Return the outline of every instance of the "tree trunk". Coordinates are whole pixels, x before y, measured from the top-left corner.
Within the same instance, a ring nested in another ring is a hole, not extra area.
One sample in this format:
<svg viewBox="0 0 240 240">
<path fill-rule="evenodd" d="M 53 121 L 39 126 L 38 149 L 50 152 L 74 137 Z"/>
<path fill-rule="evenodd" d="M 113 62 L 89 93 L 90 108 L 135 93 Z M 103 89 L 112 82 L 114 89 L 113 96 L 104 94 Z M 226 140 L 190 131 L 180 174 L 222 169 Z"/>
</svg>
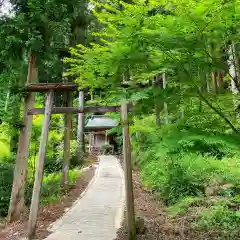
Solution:
<svg viewBox="0 0 240 240">
<path fill-rule="evenodd" d="M 224 89 L 223 74 L 224 73 L 220 72 L 218 74 L 218 87 L 219 93 L 223 93 Z"/>
<path fill-rule="evenodd" d="M 185 117 L 185 112 L 183 106 L 180 110 L 181 115 L 181 119 L 184 119 Z"/>
<path fill-rule="evenodd" d="M 235 43 L 232 43 L 231 47 L 232 53 L 232 64 L 234 69 L 233 71 L 234 75 L 233 77 L 235 85 L 235 88 L 239 89 L 238 90 L 239 93 L 240 91 L 240 75 L 238 55 L 236 50 L 236 46 Z"/>
<path fill-rule="evenodd" d="M 9 103 L 10 94 L 10 90 L 8 90 L 5 103 L 4 111 L 7 112 Z"/>
<path fill-rule="evenodd" d="M 29 154 L 29 143 L 31 134 L 32 126 L 32 117 L 27 114 L 29 109 L 33 107 L 35 99 L 35 94 L 30 92 L 25 99 L 24 106 L 24 113 L 23 126 L 20 132 L 18 150 L 17 154 L 15 167 L 14 172 L 14 177 L 11 196 L 8 213 L 8 222 L 19 220 L 24 206 L 24 198 L 25 186 L 27 179 L 28 156 Z M 35 56 L 31 56 L 29 59 L 28 75 L 27 79 L 27 83 L 31 83 L 35 81 L 36 77 L 36 60 Z"/>
<path fill-rule="evenodd" d="M 10 151 L 15 154 L 17 153 L 18 144 L 19 134 L 19 130 L 18 126 L 20 121 L 20 113 L 21 103 L 20 98 L 19 96 L 15 96 L 15 100 L 13 105 L 12 118 L 12 124 L 11 122 L 12 127 L 10 143 Z"/>
<path fill-rule="evenodd" d="M 160 114 L 161 110 L 160 112 L 160 107 L 158 103 L 156 103 L 155 108 L 156 119 L 156 123 L 157 127 L 160 127 L 161 125 L 161 119 Z"/>
<path fill-rule="evenodd" d="M 208 78 L 210 78 L 209 74 L 206 74 L 206 79 L 205 77 L 206 81 L 205 79 L 206 83 L 206 90 L 209 94 L 210 92 L 210 79 Z"/>
<path fill-rule="evenodd" d="M 239 100 L 236 96 L 240 91 L 240 80 L 239 65 L 238 56 L 236 51 L 236 47 L 234 43 L 232 43 L 229 50 L 229 62 L 228 60 L 229 68 L 229 74 L 231 77 L 231 89 L 233 96 L 233 103 L 234 109 L 237 109 L 239 105 Z M 238 115 L 240 114 L 235 114 Z"/>
<path fill-rule="evenodd" d="M 235 94 L 240 92 L 240 79 L 239 66 L 238 55 L 236 51 L 236 47 L 234 43 L 232 43 L 230 47 L 229 54 L 230 54 L 229 61 L 229 73 L 231 77 L 231 88 L 233 93 Z"/>
<path fill-rule="evenodd" d="M 156 123 L 157 127 L 160 127 L 161 125 L 161 119 L 160 114 L 162 109 L 162 105 L 159 101 L 158 97 L 156 97 L 155 110 L 156 119 Z M 157 74 L 157 75 L 153 81 L 153 87 L 155 90 L 161 88 L 162 88 L 162 83 L 161 79 L 160 74 Z"/>
<path fill-rule="evenodd" d="M 169 124 L 168 108 L 168 106 L 166 102 L 164 102 L 164 110 L 165 124 Z M 163 81 L 163 89 L 167 90 L 166 89 L 167 85 L 167 80 L 166 73 L 163 73 L 162 77 Z"/>
<path fill-rule="evenodd" d="M 204 96 L 198 88 L 197 91 L 199 95 L 199 97 L 204 101 L 202 102 L 206 102 L 204 103 L 217 114 L 226 122 L 233 131 L 233 132 L 238 133 L 238 131 L 228 118 L 219 110 L 210 103 L 210 101 L 208 101 L 208 99 L 204 97 Z"/>
<path fill-rule="evenodd" d="M 222 74 L 222 72 L 218 72 L 218 80 L 217 78 L 218 82 L 218 89 L 219 93 L 223 93 L 224 89 L 223 72 Z"/>
<path fill-rule="evenodd" d="M 217 73 L 216 72 L 212 72 L 212 84 L 213 92 L 216 93 L 217 93 Z"/>
<path fill-rule="evenodd" d="M 71 114 L 67 114 L 65 115 L 64 124 L 64 145 L 63 168 L 62 183 L 65 190 L 68 186 L 69 180 L 69 170 L 71 154 L 70 153 L 70 146 L 72 127 L 72 116 Z M 70 92 L 68 93 L 66 93 L 66 103 L 67 107 L 71 107 L 72 105 L 72 93 Z"/>
</svg>

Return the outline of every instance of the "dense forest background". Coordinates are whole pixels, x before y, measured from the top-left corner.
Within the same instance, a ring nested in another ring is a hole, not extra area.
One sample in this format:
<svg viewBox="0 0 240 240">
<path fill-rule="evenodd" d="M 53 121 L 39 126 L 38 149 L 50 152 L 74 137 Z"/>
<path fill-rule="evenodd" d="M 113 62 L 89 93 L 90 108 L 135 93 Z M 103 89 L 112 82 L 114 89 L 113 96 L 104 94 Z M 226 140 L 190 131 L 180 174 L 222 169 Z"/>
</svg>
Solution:
<svg viewBox="0 0 240 240">
<path fill-rule="evenodd" d="M 133 110 L 130 115 L 131 121 L 131 136 L 134 164 L 140 170 L 144 186 L 151 190 L 158 199 L 164 202 L 169 217 L 177 221 L 184 216 L 188 219 L 189 228 L 202 234 L 208 232 L 204 239 L 239 239 L 240 209 L 240 162 L 239 135 L 240 123 L 239 119 L 240 103 L 239 95 L 240 87 L 239 57 L 240 0 L 198 0 L 154 0 L 114 1 L 60 0 L 12 0 L 8 2 L 1 0 L 0 5 L 2 12 L 0 19 L 0 120 L 0 214 L 6 217 L 11 194 L 13 171 L 17 152 L 19 132 L 22 126 L 24 92 L 20 91 L 27 81 L 29 59 L 35 58 L 35 81 L 40 83 L 67 82 L 76 81 L 80 88 L 89 88 L 89 96 L 85 96 L 86 105 L 120 105 L 123 100 L 133 103 Z M 66 127 L 64 119 L 61 115 L 53 115 L 45 166 L 45 173 L 42 194 L 42 204 L 57 201 L 61 193 L 61 171 L 64 157 L 63 148 L 63 134 Z M 34 116 L 30 152 L 28 162 L 28 178 L 25 197 L 25 204 L 29 205 L 43 117 Z M 74 182 L 80 172 L 76 167 L 80 164 L 76 156 L 77 148 L 77 119 L 73 117 L 73 131 L 71 143 L 71 167 L 70 182 Z M 66 97 L 59 94 L 55 98 L 55 106 L 65 105 Z M 121 150 L 121 128 L 116 128 L 109 131 L 116 136 Z M 36 98 L 36 106 L 43 106 L 45 96 L 38 94 Z M 74 95 L 71 100 L 76 107 L 78 104 L 78 96 Z M 120 120 L 120 114 L 109 114 L 114 118 Z"/>
</svg>

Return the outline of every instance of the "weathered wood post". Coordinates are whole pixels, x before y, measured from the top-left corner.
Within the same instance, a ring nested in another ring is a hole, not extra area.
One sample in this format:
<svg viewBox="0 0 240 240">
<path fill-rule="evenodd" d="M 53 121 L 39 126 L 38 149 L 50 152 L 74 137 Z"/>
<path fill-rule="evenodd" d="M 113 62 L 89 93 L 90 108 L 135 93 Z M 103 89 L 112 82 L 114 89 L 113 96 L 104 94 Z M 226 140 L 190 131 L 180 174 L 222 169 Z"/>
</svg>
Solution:
<svg viewBox="0 0 240 240">
<path fill-rule="evenodd" d="M 42 183 L 44 171 L 44 163 L 47 145 L 48 137 L 49 132 L 51 115 L 53 104 L 53 100 L 54 92 L 50 90 L 47 94 L 46 105 L 43 124 L 42 128 L 42 132 L 40 141 L 40 145 L 37 164 L 36 168 L 34 185 L 33 190 L 31 204 L 29 217 L 28 226 L 28 235 L 29 239 L 31 239 L 35 233 L 40 202 L 40 198 Z"/>
<path fill-rule="evenodd" d="M 28 110 L 33 108 L 35 99 L 35 93 L 29 92 L 24 101 L 23 127 L 21 129 L 19 137 L 19 142 L 14 172 L 14 176 L 12 189 L 10 202 L 8 212 L 8 216 L 7 220 L 10 222 L 19 220 L 24 207 L 24 196 L 25 188 L 27 177 L 28 159 L 29 151 L 29 143 L 31 135 L 32 123 L 32 116 L 28 116 Z M 34 82 L 36 79 L 36 56 L 31 55 L 29 59 L 28 71 L 27 84 Z"/>
<path fill-rule="evenodd" d="M 105 144 L 108 144 L 108 134 L 106 129 L 105 134 Z"/>
<path fill-rule="evenodd" d="M 72 129 L 72 115 L 70 114 L 66 114 L 64 120 L 64 141 L 63 166 L 62 173 L 63 173 L 62 177 L 62 181 L 63 187 L 66 189 L 68 187 L 69 177 L 69 170 L 71 154 L 70 153 L 70 148 Z M 66 93 L 66 106 L 68 107 L 72 107 L 72 93 L 68 92 L 70 93 Z"/>
<path fill-rule="evenodd" d="M 78 130 L 77 134 L 78 144 L 77 152 L 79 160 L 82 158 L 85 151 L 84 136 L 84 113 L 79 113 L 78 116 Z M 79 108 L 85 109 L 84 108 L 84 91 L 80 91 L 79 94 Z"/>
<path fill-rule="evenodd" d="M 134 207 L 133 185 L 132 178 L 132 172 L 131 151 L 131 147 L 129 131 L 128 114 L 128 109 L 127 104 L 128 103 L 124 102 L 121 107 L 122 128 L 123 138 L 123 146 L 124 166 L 125 182 L 126 204 L 126 217 L 128 232 L 128 240 L 135 240 L 136 238 L 135 216 Z"/>
<path fill-rule="evenodd" d="M 88 136 L 89 136 L 89 150 L 88 148 L 89 151 L 87 152 L 91 153 L 91 149 L 92 139 L 92 134 L 90 132 Z"/>
</svg>

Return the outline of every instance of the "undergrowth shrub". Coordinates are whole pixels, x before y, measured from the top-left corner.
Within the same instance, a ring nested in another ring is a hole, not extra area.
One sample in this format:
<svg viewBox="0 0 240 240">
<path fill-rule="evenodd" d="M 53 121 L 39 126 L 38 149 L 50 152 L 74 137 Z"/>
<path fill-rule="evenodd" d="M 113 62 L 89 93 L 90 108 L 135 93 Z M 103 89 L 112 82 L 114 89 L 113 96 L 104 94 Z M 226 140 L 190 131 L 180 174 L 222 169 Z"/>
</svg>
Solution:
<svg viewBox="0 0 240 240">
<path fill-rule="evenodd" d="M 181 140 L 178 143 L 178 148 L 174 151 L 179 152 L 184 152 L 195 153 L 200 154 L 204 156 L 210 156 L 215 157 L 218 159 L 222 159 L 226 154 L 225 152 L 221 150 L 223 146 L 222 145 L 221 143 L 215 142 L 206 142 L 205 140 L 197 138 L 196 139 L 192 138 L 193 139 L 189 138 L 191 139 Z"/>
<path fill-rule="evenodd" d="M 174 204 L 183 198 L 190 196 L 201 196 L 205 194 L 206 187 L 228 183 L 235 185 L 239 184 L 240 178 L 240 160 L 239 162 L 240 153 L 238 145 L 238 137 L 232 135 L 211 133 L 200 129 L 192 128 L 174 124 L 163 126 L 159 129 L 155 127 L 154 119 L 148 116 L 146 125 L 146 119 L 135 120 L 135 125 L 130 129 L 133 135 L 135 132 L 136 137 L 132 138 L 133 148 L 136 164 L 140 167 L 143 180 L 146 186 L 154 190 L 160 198 L 168 204 Z"/>
<path fill-rule="evenodd" d="M 221 122 L 213 117 L 208 118 L 204 115 L 202 120 L 196 115 L 192 116 L 175 124 L 163 125 L 159 129 L 155 125 L 155 120 L 153 116 L 149 116 L 141 119 L 135 119 L 134 124 L 131 128 L 133 154 L 135 163 L 140 169 L 143 182 L 146 186 L 154 192 L 156 197 L 165 202 L 168 206 L 167 211 L 170 217 L 181 217 L 181 215 L 194 214 L 200 218 L 191 226 L 199 232 L 207 233 L 207 239 L 239 239 L 240 233 L 240 214 L 239 210 L 240 196 L 240 160 L 239 137 L 228 131 Z"/>
<path fill-rule="evenodd" d="M 204 193 L 204 185 L 203 176 L 199 174 L 196 172 L 192 172 L 185 164 L 185 159 L 181 159 L 176 159 L 169 162 L 171 163 L 167 163 L 166 179 L 166 183 L 165 184 L 160 190 L 163 199 L 168 205 L 176 203 L 178 200 L 187 196 L 196 196 L 203 195 Z"/>
<path fill-rule="evenodd" d="M 199 196 L 204 195 L 205 187 L 209 184 L 211 179 L 217 174 L 217 166 L 212 165 L 211 161 L 207 161 L 203 156 L 194 154 L 184 156 L 178 155 L 173 158 L 167 157 L 161 161 L 156 159 L 152 162 L 151 158 L 149 159 L 149 163 L 143 166 L 142 167 L 142 175 L 144 183 L 149 187 L 160 193 L 161 199 L 165 201 L 165 203 L 170 204 L 174 204 L 180 199 L 189 196 Z"/>
<path fill-rule="evenodd" d="M 51 121 L 51 127 L 49 133 L 47 149 L 46 153 L 44 170 L 48 174 L 60 171 L 62 167 L 63 157 L 63 153 L 64 145 L 63 141 L 64 133 L 64 123 L 62 118 L 58 115 L 53 115 Z M 41 136 L 41 132 L 43 120 L 43 116 L 39 115 L 33 117 L 33 121 L 32 140 L 30 145 L 29 160 L 30 171 L 35 172 L 35 167 L 37 159 L 39 147 L 39 141 Z M 71 147 L 73 146 L 72 141 L 71 143 Z"/>
<path fill-rule="evenodd" d="M 41 204 L 46 204 L 53 203 L 59 200 L 61 196 L 62 190 L 62 172 L 58 172 L 56 173 L 52 173 L 44 176 L 43 181 L 41 195 Z M 73 170 L 69 170 L 69 182 L 70 186 L 75 184 L 77 179 L 81 176 L 81 170 L 75 169 L 71 169 Z M 29 205 L 31 200 L 31 196 L 33 187 L 33 181 L 29 181 L 28 184 L 26 192 L 26 204 Z"/>
<path fill-rule="evenodd" d="M 104 155 L 110 154 L 114 153 L 113 152 L 114 147 L 112 145 L 108 144 L 103 144 L 105 145 L 102 145 L 100 149 L 100 153 Z"/>
<path fill-rule="evenodd" d="M 236 195 L 232 200 L 232 202 L 236 204 L 240 204 L 240 193 Z"/>
<path fill-rule="evenodd" d="M 0 161 L 0 216 L 6 216 L 8 211 L 8 207 L 11 195 L 12 184 L 13 178 L 13 166 L 7 163 L 1 163 Z"/>
<path fill-rule="evenodd" d="M 184 198 L 183 198 L 175 204 L 167 208 L 167 210 L 168 214 L 172 217 L 174 217 L 180 214 L 183 214 L 187 212 L 188 208 L 195 206 L 201 206 L 204 200 L 202 197 L 193 197 L 189 196 Z"/>
<path fill-rule="evenodd" d="M 239 239 L 240 233 L 240 227 L 239 229 L 240 221 L 240 211 L 236 211 L 232 210 L 226 205 L 222 204 L 218 204 L 218 205 L 213 206 L 206 210 L 202 213 L 199 220 L 195 223 L 193 225 L 196 229 L 206 231 L 206 230 L 212 233 L 216 237 L 213 239 Z"/>
</svg>

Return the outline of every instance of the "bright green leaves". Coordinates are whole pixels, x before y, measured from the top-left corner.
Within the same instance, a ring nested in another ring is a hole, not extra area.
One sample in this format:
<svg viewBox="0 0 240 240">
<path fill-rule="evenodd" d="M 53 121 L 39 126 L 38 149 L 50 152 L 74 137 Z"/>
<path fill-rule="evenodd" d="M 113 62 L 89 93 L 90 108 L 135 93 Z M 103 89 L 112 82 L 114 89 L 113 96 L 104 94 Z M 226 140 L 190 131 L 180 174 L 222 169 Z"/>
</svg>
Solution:
<svg viewBox="0 0 240 240">
<path fill-rule="evenodd" d="M 93 33 L 97 43 L 90 44 L 86 47 L 79 46 L 71 51 L 71 58 L 66 60 L 71 64 L 67 74 L 73 75 L 81 87 L 109 89 L 118 91 L 123 82 L 135 87 L 139 84 L 145 84 L 146 88 L 152 88 L 149 83 L 157 74 L 166 73 L 170 79 L 167 84 L 168 90 L 157 99 L 168 102 L 169 112 L 172 106 L 179 110 L 179 104 L 194 98 L 199 102 L 197 95 L 197 89 L 211 89 L 210 77 L 212 72 L 218 72 L 225 73 L 229 71 L 229 67 L 226 61 L 229 41 L 239 41 L 239 1 L 204 0 L 200 1 L 190 0 L 154 0 L 146 2 L 137 0 L 131 4 L 124 2 L 113 1 L 106 3 L 93 2 L 94 12 L 102 27 L 97 33 Z M 156 97 L 152 95 L 147 99 L 135 93 L 139 89 L 135 88 L 135 92 L 128 89 L 128 97 L 137 102 Z M 152 101 L 149 105 L 150 112 L 153 108 Z M 121 94 L 126 97 L 125 91 Z M 200 100 L 200 112 L 202 107 Z"/>
<path fill-rule="evenodd" d="M 229 32 L 233 25 L 233 21 L 237 16 L 233 10 L 235 6 L 235 2 L 224 4 L 220 1 L 209 1 L 205 0 L 200 2 L 183 0 L 179 1 L 150 1 L 149 5 L 141 1 L 134 1 L 134 4 L 121 3 L 121 11 L 118 3 L 105 4 L 93 2 L 96 7 L 94 11 L 98 19 L 104 26 L 100 32 L 94 34 L 101 39 L 102 44 L 92 46 L 87 52 L 82 49 L 77 55 L 72 51 L 73 59 L 80 58 L 85 62 L 82 66 L 74 66 L 70 69 L 71 74 L 81 74 L 83 80 L 86 71 L 88 76 L 86 79 L 89 86 L 94 83 L 93 77 L 101 86 L 103 79 L 98 76 L 105 76 L 105 80 L 110 84 L 122 74 L 131 69 L 134 81 L 139 78 L 150 69 L 156 69 L 160 72 L 164 69 L 171 72 L 173 69 L 186 67 L 186 70 L 191 69 L 195 71 L 200 67 L 206 67 L 215 62 L 218 66 L 217 60 L 211 59 L 219 56 L 211 56 L 209 45 L 214 43 L 217 53 L 224 43 L 225 39 L 233 38 Z M 149 12 L 159 7 L 170 12 L 167 14 L 156 14 L 149 17 Z M 106 73 L 112 77 L 106 77 Z"/>
</svg>

